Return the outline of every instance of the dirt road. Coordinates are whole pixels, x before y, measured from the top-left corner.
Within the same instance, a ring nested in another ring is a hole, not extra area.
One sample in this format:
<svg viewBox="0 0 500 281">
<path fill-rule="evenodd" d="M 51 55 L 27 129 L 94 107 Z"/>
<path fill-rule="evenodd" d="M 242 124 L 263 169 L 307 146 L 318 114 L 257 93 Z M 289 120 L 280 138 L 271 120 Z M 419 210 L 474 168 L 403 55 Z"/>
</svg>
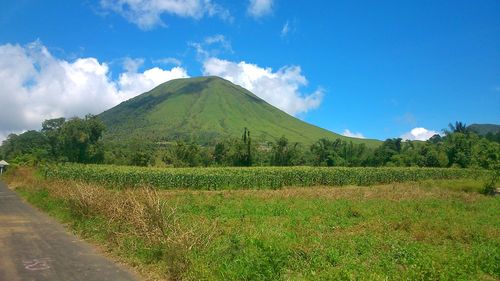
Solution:
<svg viewBox="0 0 500 281">
<path fill-rule="evenodd" d="M 75 280 L 89 281 L 100 280 L 139 280 L 136 276 L 96 252 L 94 248 L 66 231 L 63 226 L 20 199 L 17 194 L 8 189 L 6 185 L 0 182 L 0 281 L 33 280 L 62 280 L 66 281 Z"/>
</svg>

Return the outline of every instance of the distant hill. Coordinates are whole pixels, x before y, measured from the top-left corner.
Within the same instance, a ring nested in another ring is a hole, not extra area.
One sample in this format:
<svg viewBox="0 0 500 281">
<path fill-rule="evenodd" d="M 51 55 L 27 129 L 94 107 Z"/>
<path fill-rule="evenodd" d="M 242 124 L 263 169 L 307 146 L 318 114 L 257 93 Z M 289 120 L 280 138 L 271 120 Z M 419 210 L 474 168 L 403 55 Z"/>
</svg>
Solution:
<svg viewBox="0 0 500 281">
<path fill-rule="evenodd" d="M 310 144 L 321 138 L 334 139 L 338 138 L 358 143 L 365 143 L 369 146 L 379 145 L 380 141 L 344 137 L 340 135 L 307 123 L 289 115 L 264 101 L 249 91 L 228 81 L 218 77 L 198 77 L 172 80 L 158 86 L 152 90 L 124 102 L 98 115 L 108 127 L 103 138 L 112 141 L 124 141 L 134 138 L 146 139 L 155 141 L 192 140 L 204 144 L 213 143 L 218 139 L 229 137 L 241 137 L 245 127 L 249 128 L 253 140 L 259 142 L 275 140 L 285 135 L 290 141 Z"/>
<path fill-rule="evenodd" d="M 495 134 L 499 132 L 500 132 L 500 125 L 492 124 L 472 124 L 468 126 L 468 129 L 475 132 L 480 135 L 485 135 L 489 133 Z"/>
</svg>

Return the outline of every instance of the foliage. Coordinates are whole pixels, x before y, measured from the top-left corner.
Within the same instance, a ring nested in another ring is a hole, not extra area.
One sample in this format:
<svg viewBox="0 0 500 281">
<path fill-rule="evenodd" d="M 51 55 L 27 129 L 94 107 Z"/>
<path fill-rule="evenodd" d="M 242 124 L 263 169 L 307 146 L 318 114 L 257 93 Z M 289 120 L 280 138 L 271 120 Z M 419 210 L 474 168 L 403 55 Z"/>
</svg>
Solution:
<svg viewBox="0 0 500 281">
<path fill-rule="evenodd" d="M 275 142 L 276 143 L 272 146 L 270 162 L 271 166 L 290 166 L 299 165 L 303 163 L 302 159 L 303 155 L 302 156 L 300 145 L 297 143 L 290 144 L 287 138 L 283 136 Z"/>
<path fill-rule="evenodd" d="M 50 148 L 49 141 L 45 135 L 36 131 L 28 131 L 19 135 L 13 134 L 9 135 L 2 145 L 3 157 L 7 159 L 12 159 L 10 162 L 31 165 L 36 165 L 43 161 L 47 158 L 47 154 Z"/>
<path fill-rule="evenodd" d="M 100 140 L 104 127 L 103 123 L 93 115 L 88 115 L 83 119 L 75 117 L 68 120 L 61 118 L 47 120 L 43 122 L 41 131 L 28 131 L 19 135 L 11 134 L 2 144 L 2 151 L 5 158 L 10 159 L 14 163 L 32 165 L 37 165 L 43 162 L 52 161 L 62 162 L 99 163 L 103 161 L 104 151 Z"/>
<path fill-rule="evenodd" d="M 321 139 L 312 145 L 310 149 L 313 156 L 313 164 L 319 166 L 362 166 L 366 160 L 366 156 L 367 150 L 365 144 L 355 144 L 352 142 L 347 142 L 340 139 L 333 140 L 325 139 Z"/>
<path fill-rule="evenodd" d="M 175 167 L 192 167 L 201 166 L 205 164 L 209 161 L 206 154 L 202 153 L 203 149 L 197 144 L 193 142 L 188 144 L 187 144 L 182 141 L 178 141 L 174 146 L 170 148 L 164 156 L 163 161 L 168 165 L 172 165 Z"/>
<path fill-rule="evenodd" d="M 252 156 L 252 143 L 250 133 L 250 132 L 245 126 L 244 131 L 242 138 L 242 143 L 241 159 L 239 159 L 239 164 L 242 166 L 251 166 L 253 161 Z"/>
<path fill-rule="evenodd" d="M 484 184 L 484 186 L 482 190 L 482 193 L 486 195 L 495 195 L 495 194 L 497 190 L 497 186 L 500 176 L 500 170 L 496 170 L 487 180 Z"/>
<path fill-rule="evenodd" d="M 462 122 L 458 121 L 456 121 L 455 124 L 450 123 L 448 126 L 449 128 L 449 130 L 444 130 L 446 134 L 455 133 L 460 133 L 465 134 L 470 132 L 470 131 L 466 124 Z"/>
<path fill-rule="evenodd" d="M 243 166 L 251 166 L 255 163 L 261 163 L 258 162 L 259 158 L 258 151 L 256 145 L 252 141 L 250 134 L 250 131 L 245 127 L 241 139 L 231 138 L 220 141 L 216 143 L 214 148 L 211 152 L 212 158 L 212 164 L 216 166 L 234 166 L 238 167 Z"/>
<path fill-rule="evenodd" d="M 451 126 L 455 132 L 450 132 L 445 136 L 435 135 L 426 141 L 404 141 L 400 138 L 387 139 L 376 148 L 346 140 L 321 138 L 308 147 L 291 141 L 284 135 L 272 142 L 258 142 L 245 126 L 241 138 L 221 138 L 212 145 L 200 145 L 196 140 L 186 141 L 178 140 L 174 142 L 165 141 L 154 142 L 142 137 L 130 138 L 127 142 L 101 141 L 104 126 L 95 116 L 89 115 L 85 119 L 75 118 L 68 120 L 61 118 L 43 121 L 41 132 L 29 131 L 19 135 L 11 134 L 0 148 L 0 155 L 14 163 L 36 165 L 46 162 L 104 163 L 109 164 L 141 166 L 171 166 L 175 167 L 222 166 L 288 166 L 307 165 L 311 166 L 376 167 L 443 167 L 500 169 L 500 143 L 485 136 L 479 136 L 459 121 Z"/>
<path fill-rule="evenodd" d="M 436 135 L 425 142 L 421 142 L 411 141 L 401 142 L 401 139 L 388 139 L 379 147 L 375 150 L 367 164 L 369 166 L 408 166 L 431 167 L 451 167 L 495 169 L 500 166 L 500 144 L 466 130 L 466 133 L 461 132 L 464 125 L 457 121 L 457 132 L 450 133 L 443 137 Z"/>
<path fill-rule="evenodd" d="M 156 187 L 162 189 L 187 188 L 196 189 L 228 189 L 251 188 L 280 188 L 286 186 L 311 186 L 368 185 L 386 183 L 414 181 L 432 179 L 477 178 L 489 173 L 487 171 L 466 169 L 410 168 L 349 168 L 337 167 L 333 168 L 323 167 L 247 167 L 235 168 L 231 167 L 213 168 L 147 168 L 120 166 L 96 165 L 66 164 L 65 165 L 49 166 L 44 167 L 44 173 L 48 178 L 78 180 L 89 182 L 101 183 L 111 187 L 135 187 L 144 185 Z"/>
<path fill-rule="evenodd" d="M 93 115 L 88 115 L 83 119 L 77 118 L 73 118 L 63 123 L 59 130 L 58 139 L 60 150 L 59 154 L 70 162 L 85 163 L 98 163 L 103 161 L 104 153 L 101 145 L 99 141 L 105 128 L 103 123 Z"/>
</svg>

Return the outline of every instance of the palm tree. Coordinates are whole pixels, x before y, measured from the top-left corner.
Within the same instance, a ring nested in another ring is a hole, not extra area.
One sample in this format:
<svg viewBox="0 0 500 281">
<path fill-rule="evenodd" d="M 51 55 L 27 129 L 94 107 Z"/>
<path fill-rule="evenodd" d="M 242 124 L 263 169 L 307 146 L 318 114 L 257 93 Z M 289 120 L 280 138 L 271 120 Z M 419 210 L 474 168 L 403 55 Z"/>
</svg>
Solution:
<svg viewBox="0 0 500 281">
<path fill-rule="evenodd" d="M 451 123 L 450 122 L 448 126 L 450 130 L 446 129 L 443 130 L 445 134 L 456 133 L 463 133 L 465 134 L 469 132 L 469 130 L 467 127 L 466 123 L 460 122 L 461 121 L 456 121 L 454 125 Z"/>
</svg>

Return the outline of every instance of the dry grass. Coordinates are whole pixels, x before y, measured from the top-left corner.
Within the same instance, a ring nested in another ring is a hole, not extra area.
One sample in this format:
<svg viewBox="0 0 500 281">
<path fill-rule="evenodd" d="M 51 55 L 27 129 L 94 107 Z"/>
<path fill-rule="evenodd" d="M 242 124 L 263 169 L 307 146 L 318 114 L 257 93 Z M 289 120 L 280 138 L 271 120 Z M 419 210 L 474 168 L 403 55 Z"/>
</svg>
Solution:
<svg viewBox="0 0 500 281">
<path fill-rule="evenodd" d="M 473 200 L 483 197 L 479 194 L 475 193 L 454 192 L 445 188 L 441 188 L 438 184 L 418 183 L 415 182 L 411 183 L 405 183 L 378 185 L 361 187 L 357 186 L 333 187 L 322 186 L 308 187 L 290 187 L 277 190 L 241 190 L 207 191 L 177 190 L 161 191 L 158 192 L 162 198 L 173 198 L 180 195 L 190 194 L 194 196 L 203 196 L 207 197 L 222 196 L 229 198 L 235 198 L 248 197 L 273 200 L 281 198 L 286 199 L 300 198 L 305 199 L 328 199 L 333 200 L 337 199 L 356 200 L 370 200 L 383 199 L 398 202 L 408 200 L 431 198 L 448 199 L 452 198 L 469 200 Z"/>
<path fill-rule="evenodd" d="M 98 217 L 106 221 L 109 242 L 108 249 L 117 245 L 126 237 L 134 236 L 139 238 L 149 245 L 159 245 L 167 249 L 168 259 L 172 265 L 168 269 L 168 276 L 153 267 L 147 267 L 148 271 L 153 270 L 153 274 L 149 272 L 144 276 L 149 280 L 162 280 L 166 278 L 175 280 L 188 266 L 188 261 L 184 259 L 186 253 L 194 249 L 200 249 L 208 245 L 217 232 L 217 221 L 207 221 L 202 224 L 188 225 L 181 223 L 182 215 L 178 212 L 176 204 L 169 204 L 154 188 L 144 187 L 120 191 L 107 189 L 91 184 L 79 182 L 53 180 L 47 181 L 35 176 L 33 170 L 28 168 L 19 168 L 9 174 L 6 178 L 9 187 L 13 189 L 22 188 L 31 191 L 48 191 L 52 198 L 66 202 L 73 216 L 82 218 L 82 220 Z M 140 268 L 140 272 L 146 272 Z"/>
</svg>

